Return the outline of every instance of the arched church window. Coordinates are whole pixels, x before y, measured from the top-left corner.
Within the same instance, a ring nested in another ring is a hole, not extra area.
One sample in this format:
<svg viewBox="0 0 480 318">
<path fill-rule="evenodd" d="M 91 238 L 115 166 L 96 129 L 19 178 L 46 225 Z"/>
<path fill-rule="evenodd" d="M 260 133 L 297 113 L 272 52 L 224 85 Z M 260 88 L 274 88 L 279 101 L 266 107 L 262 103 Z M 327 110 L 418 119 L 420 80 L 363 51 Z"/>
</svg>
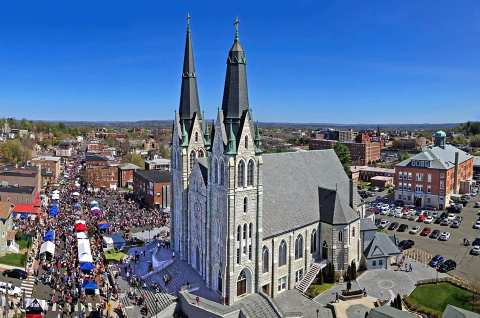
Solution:
<svg viewBox="0 0 480 318">
<path fill-rule="evenodd" d="M 224 185 L 225 175 L 225 170 L 224 163 L 221 159 L 220 162 L 219 176 L 220 180 L 220 185 Z"/>
<path fill-rule="evenodd" d="M 237 186 L 240 187 L 244 187 L 245 185 L 245 162 L 242 160 L 241 160 L 238 165 L 237 182 Z"/>
<path fill-rule="evenodd" d="M 352 237 L 355 237 L 355 227 L 352 227 Z"/>
<path fill-rule="evenodd" d="M 218 179 L 218 164 L 217 159 L 214 159 L 213 176 L 213 182 L 214 184 L 217 183 Z"/>
<path fill-rule="evenodd" d="M 222 290 L 222 276 L 221 271 L 218 271 L 217 282 L 217 289 L 220 293 Z"/>
<path fill-rule="evenodd" d="M 203 150 L 199 150 L 198 153 L 198 158 L 203 158 L 204 157 L 204 153 Z"/>
<path fill-rule="evenodd" d="M 316 230 L 312 230 L 314 231 L 311 234 L 311 245 L 310 247 L 311 253 L 316 253 L 317 243 L 317 234 Z"/>
<path fill-rule="evenodd" d="M 243 239 L 246 239 L 247 237 L 247 226 L 245 223 L 243 226 Z"/>
<path fill-rule="evenodd" d="M 262 252 L 262 273 L 266 273 L 269 272 L 269 251 L 267 247 L 265 246 L 264 245 Z"/>
<path fill-rule="evenodd" d="M 322 259 L 327 259 L 328 257 L 328 245 L 326 241 L 323 241 L 322 248 Z"/>
<path fill-rule="evenodd" d="M 237 232 L 237 241 L 240 241 L 241 239 L 241 227 L 242 226 L 238 225 Z"/>
<path fill-rule="evenodd" d="M 190 170 L 194 169 L 193 168 L 194 163 L 196 158 L 195 159 L 196 155 L 196 154 L 194 150 L 193 149 L 190 153 L 189 163 L 190 165 Z"/>
<path fill-rule="evenodd" d="M 287 249 L 286 242 L 283 240 L 282 240 L 279 246 L 279 254 L 278 258 L 279 267 L 282 266 L 286 265 L 287 259 Z"/>
<path fill-rule="evenodd" d="M 195 142 L 198 142 L 198 136 L 199 138 L 198 132 L 195 132 Z"/>
<path fill-rule="evenodd" d="M 253 228 L 253 223 L 250 223 L 249 226 L 249 238 L 253 237 L 252 236 Z"/>
<path fill-rule="evenodd" d="M 247 274 L 246 276 L 245 270 L 242 270 L 239 275 L 238 279 L 237 280 L 237 296 L 240 296 L 246 294 L 247 290 Z"/>
<path fill-rule="evenodd" d="M 248 209 L 248 198 L 246 197 L 244 197 L 243 204 L 243 213 L 247 213 Z"/>
<path fill-rule="evenodd" d="M 245 149 L 248 149 L 248 136 L 245 136 L 245 140 L 244 141 L 245 145 Z"/>
<path fill-rule="evenodd" d="M 254 160 L 250 159 L 248 163 L 247 176 L 247 185 L 249 186 L 253 186 L 254 182 L 254 167 L 255 165 Z"/>
<path fill-rule="evenodd" d="M 295 242 L 295 259 L 298 259 L 303 257 L 303 239 L 302 235 L 299 234 L 296 239 Z"/>
<path fill-rule="evenodd" d="M 343 242 L 343 230 L 340 230 L 338 233 L 338 240 L 339 242 Z"/>
</svg>

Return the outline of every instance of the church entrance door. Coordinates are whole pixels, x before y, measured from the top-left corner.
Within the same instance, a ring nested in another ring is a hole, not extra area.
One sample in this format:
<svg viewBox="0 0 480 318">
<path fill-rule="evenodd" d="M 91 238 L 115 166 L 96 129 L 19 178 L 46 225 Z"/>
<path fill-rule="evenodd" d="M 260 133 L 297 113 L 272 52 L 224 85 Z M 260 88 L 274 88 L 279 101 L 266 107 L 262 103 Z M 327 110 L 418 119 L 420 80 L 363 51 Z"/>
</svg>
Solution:
<svg viewBox="0 0 480 318">
<path fill-rule="evenodd" d="M 246 294 L 247 290 L 247 279 L 246 275 L 244 271 L 242 271 L 239 276 L 237 282 L 237 296 L 240 296 Z"/>
</svg>

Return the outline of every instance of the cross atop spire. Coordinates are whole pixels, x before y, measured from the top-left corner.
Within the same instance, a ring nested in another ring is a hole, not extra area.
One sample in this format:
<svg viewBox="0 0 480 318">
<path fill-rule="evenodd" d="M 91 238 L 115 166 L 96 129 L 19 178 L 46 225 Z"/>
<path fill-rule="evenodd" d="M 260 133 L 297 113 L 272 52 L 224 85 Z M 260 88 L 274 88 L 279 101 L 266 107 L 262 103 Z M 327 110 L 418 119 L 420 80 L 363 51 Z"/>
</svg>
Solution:
<svg viewBox="0 0 480 318">
<path fill-rule="evenodd" d="M 234 21 L 235 33 L 235 40 L 239 40 L 239 19 L 237 16 Z"/>
<path fill-rule="evenodd" d="M 187 18 L 186 16 L 187 24 L 187 32 L 190 32 L 190 23 L 191 17 L 189 13 L 187 13 Z"/>
</svg>

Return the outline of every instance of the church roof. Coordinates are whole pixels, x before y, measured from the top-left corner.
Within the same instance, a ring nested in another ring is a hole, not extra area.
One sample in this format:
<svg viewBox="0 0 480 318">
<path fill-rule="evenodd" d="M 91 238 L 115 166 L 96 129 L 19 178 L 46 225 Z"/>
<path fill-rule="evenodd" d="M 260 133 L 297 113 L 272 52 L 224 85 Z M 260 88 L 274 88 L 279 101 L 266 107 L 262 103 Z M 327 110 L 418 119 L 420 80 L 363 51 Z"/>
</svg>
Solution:
<svg viewBox="0 0 480 318">
<path fill-rule="evenodd" d="M 319 189 L 337 189 L 333 202 L 329 200 L 330 207 L 342 215 L 338 219 L 351 220 L 351 210 L 348 206 L 349 190 L 349 180 L 338 158 L 332 149 L 322 150 L 268 154 L 263 154 L 263 225 L 264 239 L 273 236 L 317 222 L 320 218 Z M 358 203 L 358 194 L 354 191 L 355 204 Z M 334 213 L 331 220 L 338 220 Z M 328 213 L 324 206 L 322 213 Z"/>
<path fill-rule="evenodd" d="M 345 194 L 341 192 L 336 189 L 330 189 L 318 187 L 318 199 L 320 203 L 320 221 L 329 224 L 333 225 L 348 224 L 358 219 L 359 217 L 358 213 L 352 209 L 349 204 L 348 200 L 345 200 Z M 349 194 L 347 194 L 347 198 L 349 198 Z"/>
<path fill-rule="evenodd" d="M 364 253 L 367 259 L 369 258 L 386 257 L 394 255 L 400 254 L 400 250 L 398 248 L 394 243 L 391 238 L 384 233 L 380 232 L 375 232 L 375 236 L 371 242 L 366 246 Z"/>
</svg>

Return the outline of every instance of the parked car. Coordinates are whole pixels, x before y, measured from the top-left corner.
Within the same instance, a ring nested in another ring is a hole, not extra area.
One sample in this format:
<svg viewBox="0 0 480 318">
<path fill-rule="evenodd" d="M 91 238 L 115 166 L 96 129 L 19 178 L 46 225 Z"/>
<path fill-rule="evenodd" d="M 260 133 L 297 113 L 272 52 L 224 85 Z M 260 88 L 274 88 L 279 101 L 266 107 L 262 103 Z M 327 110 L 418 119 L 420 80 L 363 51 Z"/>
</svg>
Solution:
<svg viewBox="0 0 480 318">
<path fill-rule="evenodd" d="M 436 268 L 438 266 L 445 260 L 443 256 L 439 255 L 435 255 L 431 260 L 429 263 L 430 266 L 434 268 Z"/>
<path fill-rule="evenodd" d="M 457 219 L 455 219 L 455 221 L 454 219 L 450 225 L 451 228 L 459 228 L 461 223 L 461 221 Z"/>
<path fill-rule="evenodd" d="M 472 246 L 480 246 L 480 238 L 476 238 L 472 243 Z"/>
<path fill-rule="evenodd" d="M 435 221 L 434 220 L 433 216 L 428 216 L 428 218 L 427 216 L 423 222 L 426 224 L 431 224 Z"/>
<path fill-rule="evenodd" d="M 450 258 L 439 265 L 438 270 L 440 272 L 447 272 L 456 268 L 456 262 Z"/>
<path fill-rule="evenodd" d="M 452 213 L 449 213 L 447 217 L 447 219 L 451 221 L 455 219 L 456 217 L 456 215 Z"/>
<path fill-rule="evenodd" d="M 478 229 L 480 229 L 480 219 L 478 220 L 474 223 L 473 228 Z"/>
<path fill-rule="evenodd" d="M 379 228 L 383 229 L 387 227 L 390 223 L 390 221 L 388 220 L 381 220 L 379 227 Z"/>
<path fill-rule="evenodd" d="M 432 229 L 428 227 L 426 227 L 420 232 L 420 236 L 426 236 L 430 235 L 430 234 L 432 231 Z"/>
<path fill-rule="evenodd" d="M 393 222 L 393 224 L 392 222 L 388 228 L 388 230 L 392 230 L 392 231 L 397 229 L 399 227 L 399 223 L 397 222 Z"/>
<path fill-rule="evenodd" d="M 398 232 L 404 232 L 408 229 L 408 225 L 406 224 L 401 224 L 398 229 Z"/>
<path fill-rule="evenodd" d="M 420 231 L 420 227 L 421 226 L 417 225 L 413 227 L 412 227 L 409 232 L 411 234 L 416 234 Z"/>
<path fill-rule="evenodd" d="M 414 246 L 415 242 L 412 240 L 401 240 L 403 241 L 399 242 L 398 247 L 401 250 L 405 250 L 410 248 Z"/>
<path fill-rule="evenodd" d="M 476 208 L 480 208 L 480 202 L 476 202 L 474 206 Z"/>
<path fill-rule="evenodd" d="M 27 277 L 27 272 L 23 270 L 19 269 L 12 269 L 8 270 L 5 270 L 3 273 L 4 276 L 20 279 L 26 279 Z"/>
<path fill-rule="evenodd" d="M 424 222 L 427 217 L 425 214 L 420 214 L 422 215 L 419 215 L 416 221 L 419 222 Z"/>
<path fill-rule="evenodd" d="M 6 295 L 17 297 L 21 296 L 22 294 L 22 289 L 9 283 L 4 282 L 0 282 L 0 293 Z"/>
<path fill-rule="evenodd" d="M 449 239 L 451 235 L 449 232 L 442 232 L 439 237 L 438 239 L 442 241 L 446 241 L 449 240 Z"/>
<path fill-rule="evenodd" d="M 448 218 L 444 218 L 446 219 L 443 219 L 440 223 L 441 226 L 448 226 L 451 222 Z"/>
<path fill-rule="evenodd" d="M 478 246 L 473 246 L 470 252 L 471 255 L 480 255 L 480 246 L 476 245 Z"/>
<path fill-rule="evenodd" d="M 438 239 L 441 233 L 438 229 L 436 229 L 432 231 L 429 237 L 432 239 Z"/>
</svg>

